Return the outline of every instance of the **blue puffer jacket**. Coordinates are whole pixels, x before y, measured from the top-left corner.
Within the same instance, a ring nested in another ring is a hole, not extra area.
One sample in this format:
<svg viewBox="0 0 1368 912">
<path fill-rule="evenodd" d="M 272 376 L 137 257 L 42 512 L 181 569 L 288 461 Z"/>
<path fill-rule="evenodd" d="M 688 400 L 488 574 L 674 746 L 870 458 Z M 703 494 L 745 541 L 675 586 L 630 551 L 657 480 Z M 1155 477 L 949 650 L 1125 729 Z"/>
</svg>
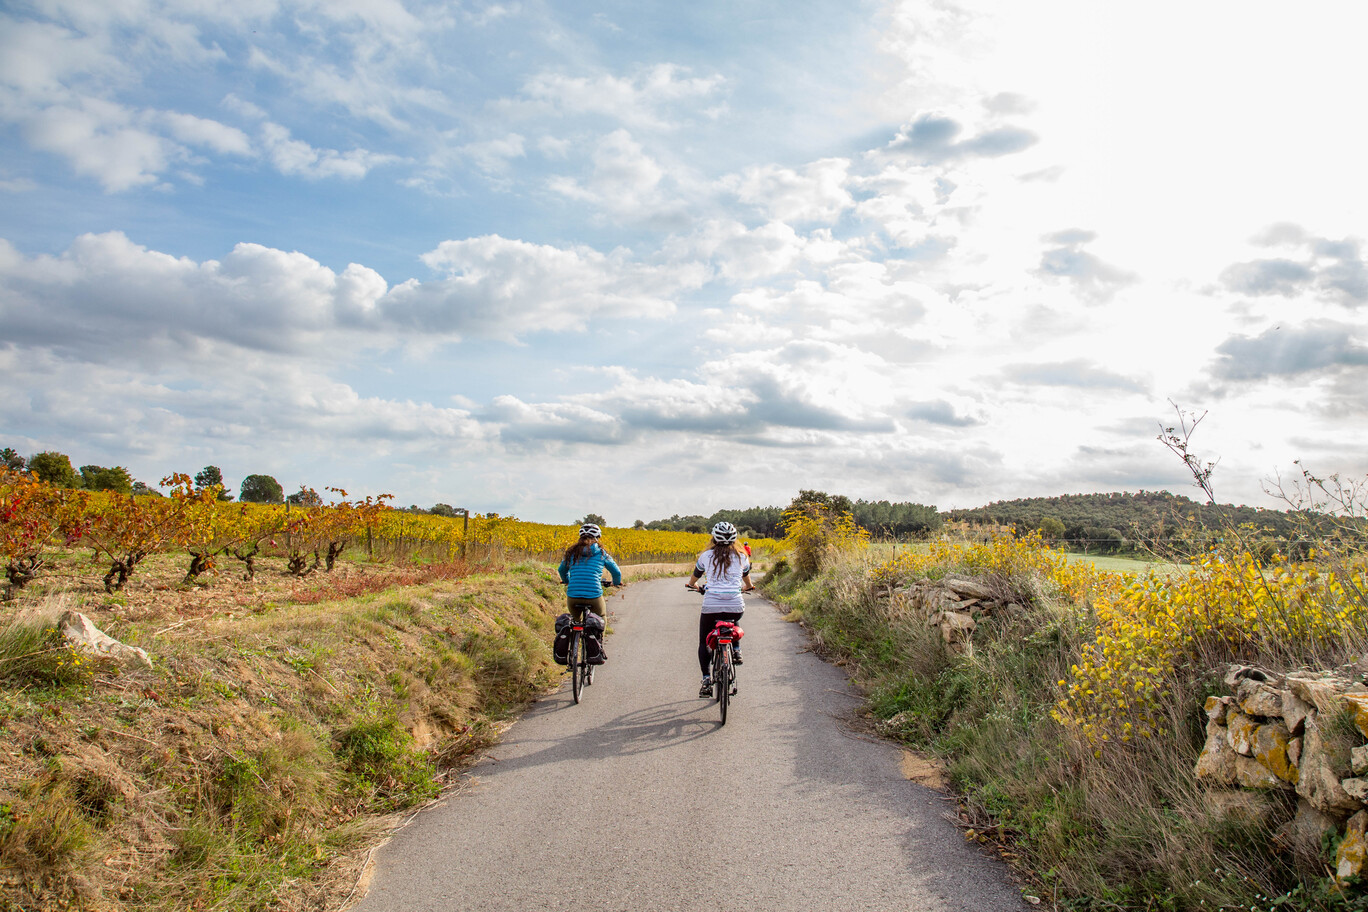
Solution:
<svg viewBox="0 0 1368 912">
<path fill-rule="evenodd" d="M 558 570 L 561 581 L 567 584 L 567 596 L 575 598 L 596 598 L 604 594 L 601 582 L 603 568 L 607 567 L 615 585 L 621 585 L 622 578 L 620 569 L 612 557 L 596 543 L 590 555 L 575 560 L 573 564 L 564 558 L 560 564 Z"/>
</svg>

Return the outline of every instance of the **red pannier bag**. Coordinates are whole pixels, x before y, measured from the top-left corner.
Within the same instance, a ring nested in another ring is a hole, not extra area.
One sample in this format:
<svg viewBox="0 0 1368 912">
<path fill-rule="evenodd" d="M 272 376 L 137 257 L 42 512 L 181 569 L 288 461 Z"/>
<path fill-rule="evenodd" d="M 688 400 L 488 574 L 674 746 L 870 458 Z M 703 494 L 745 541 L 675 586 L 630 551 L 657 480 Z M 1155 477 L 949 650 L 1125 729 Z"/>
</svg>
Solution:
<svg viewBox="0 0 1368 912">
<path fill-rule="evenodd" d="M 738 643 L 745 634 L 741 627 L 733 623 L 725 621 L 718 621 L 713 630 L 708 633 L 706 640 L 706 644 L 709 649 L 716 649 L 719 631 L 725 631 L 730 634 L 734 643 Z"/>
</svg>

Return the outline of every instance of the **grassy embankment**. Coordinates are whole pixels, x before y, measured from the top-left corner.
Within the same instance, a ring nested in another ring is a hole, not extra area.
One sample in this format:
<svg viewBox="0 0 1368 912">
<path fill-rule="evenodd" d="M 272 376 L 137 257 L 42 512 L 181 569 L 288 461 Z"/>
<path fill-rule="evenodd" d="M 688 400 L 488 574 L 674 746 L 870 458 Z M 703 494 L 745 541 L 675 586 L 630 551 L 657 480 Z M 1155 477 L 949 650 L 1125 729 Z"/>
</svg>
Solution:
<svg viewBox="0 0 1368 912">
<path fill-rule="evenodd" d="M 560 678 L 548 652 L 553 618 L 562 610 L 562 590 L 550 566 L 531 562 L 482 572 L 452 565 L 410 569 L 340 564 L 337 573 L 294 580 L 269 564 L 252 584 L 220 579 L 207 587 L 182 587 L 182 556 L 166 555 L 161 572 L 151 565 L 121 594 L 99 592 L 82 556 L 55 558 L 52 582 L 27 588 L 22 598 L 0 608 L 0 911 L 70 908 L 141 910 L 336 909 L 358 883 L 369 848 L 404 815 L 439 793 L 450 771 L 493 740 L 513 713 Z M 80 657 L 52 634 L 52 618 L 66 608 L 81 610 L 115 638 L 148 651 L 154 667 L 129 669 Z"/>
<path fill-rule="evenodd" d="M 1227 661 L 1251 662 L 1273 669 L 1338 668 L 1363 656 L 1367 637 L 1362 568 L 1320 566 L 1318 574 L 1290 565 L 1262 566 L 1234 552 L 1183 573 L 1122 575 L 1067 558 L 1035 541 L 1005 540 L 985 545 L 946 544 L 874 557 L 855 540 L 828 542 L 806 574 L 785 570 L 769 580 L 766 589 L 809 629 L 823 652 L 844 662 L 867 690 L 869 710 L 882 732 L 943 761 L 960 800 L 967 836 L 997 847 L 1034 882 L 1040 895 L 1067 910 L 1366 909 L 1368 898 L 1361 886 L 1340 893 L 1327 876 L 1335 845 L 1326 845 L 1318 858 L 1296 858 L 1279 847 L 1272 826 L 1214 815 L 1191 771 L 1204 739 L 1203 699 L 1219 691 Z M 980 618 L 969 654 L 958 655 L 944 647 L 938 630 L 892 595 L 901 587 L 953 573 L 975 576 L 1016 607 Z"/>
</svg>

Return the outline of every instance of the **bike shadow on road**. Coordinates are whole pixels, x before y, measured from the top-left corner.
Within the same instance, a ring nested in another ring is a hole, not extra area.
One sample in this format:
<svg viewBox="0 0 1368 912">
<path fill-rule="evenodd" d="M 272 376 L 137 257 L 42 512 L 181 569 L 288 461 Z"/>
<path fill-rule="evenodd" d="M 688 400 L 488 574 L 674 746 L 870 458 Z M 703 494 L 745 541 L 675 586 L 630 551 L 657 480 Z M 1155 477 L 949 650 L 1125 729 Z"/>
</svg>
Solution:
<svg viewBox="0 0 1368 912">
<path fill-rule="evenodd" d="M 497 748 L 490 752 L 489 759 L 478 764 L 471 772 L 476 775 L 487 776 L 500 772 L 566 762 L 597 760 L 671 750 L 719 730 L 716 707 L 712 701 L 688 699 L 629 712 L 565 738 L 545 739 L 519 739 L 511 756 Z M 564 709 L 558 702 L 548 701 L 544 705 L 550 710 Z"/>
</svg>

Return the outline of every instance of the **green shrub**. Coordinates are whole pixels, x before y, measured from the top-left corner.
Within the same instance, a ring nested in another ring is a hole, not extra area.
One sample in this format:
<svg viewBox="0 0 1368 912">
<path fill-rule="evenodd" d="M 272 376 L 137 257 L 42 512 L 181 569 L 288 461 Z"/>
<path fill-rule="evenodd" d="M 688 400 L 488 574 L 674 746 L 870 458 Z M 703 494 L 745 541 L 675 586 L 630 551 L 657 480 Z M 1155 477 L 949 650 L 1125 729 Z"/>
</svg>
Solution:
<svg viewBox="0 0 1368 912">
<path fill-rule="evenodd" d="M 433 797 L 441 791 L 434 762 L 427 753 L 414 749 L 412 736 L 390 711 L 358 722 L 338 733 L 336 737 L 336 752 L 348 775 L 348 790 L 380 809 L 395 809 L 416 804 Z"/>
<path fill-rule="evenodd" d="M 91 684 L 96 669 L 104 660 L 94 657 L 75 648 L 63 637 L 55 625 L 12 624 L 0 631 L 0 681 L 16 686 L 83 686 Z"/>
</svg>

